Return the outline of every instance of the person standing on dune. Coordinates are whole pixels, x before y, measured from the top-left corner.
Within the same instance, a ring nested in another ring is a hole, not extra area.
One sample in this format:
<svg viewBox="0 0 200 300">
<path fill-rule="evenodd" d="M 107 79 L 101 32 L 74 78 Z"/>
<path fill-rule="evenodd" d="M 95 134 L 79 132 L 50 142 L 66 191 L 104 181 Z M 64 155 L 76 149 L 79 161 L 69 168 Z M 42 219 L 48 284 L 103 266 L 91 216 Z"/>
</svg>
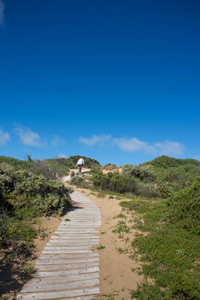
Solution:
<svg viewBox="0 0 200 300">
<path fill-rule="evenodd" d="M 81 171 L 83 164 L 84 166 L 84 162 L 83 158 L 80 158 L 77 163 L 77 164 L 79 167 L 79 172 L 81 175 Z"/>
</svg>

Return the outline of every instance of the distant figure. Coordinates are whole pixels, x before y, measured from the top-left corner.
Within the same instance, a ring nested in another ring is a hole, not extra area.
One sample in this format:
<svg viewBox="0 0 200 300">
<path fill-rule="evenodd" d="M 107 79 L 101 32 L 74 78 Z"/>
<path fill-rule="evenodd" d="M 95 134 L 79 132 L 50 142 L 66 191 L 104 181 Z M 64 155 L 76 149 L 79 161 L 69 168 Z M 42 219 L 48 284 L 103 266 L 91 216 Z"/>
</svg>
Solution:
<svg viewBox="0 0 200 300">
<path fill-rule="evenodd" d="M 79 167 L 79 172 L 81 175 L 81 171 L 83 164 L 84 166 L 84 162 L 83 158 L 80 158 L 77 163 L 77 164 Z"/>
</svg>

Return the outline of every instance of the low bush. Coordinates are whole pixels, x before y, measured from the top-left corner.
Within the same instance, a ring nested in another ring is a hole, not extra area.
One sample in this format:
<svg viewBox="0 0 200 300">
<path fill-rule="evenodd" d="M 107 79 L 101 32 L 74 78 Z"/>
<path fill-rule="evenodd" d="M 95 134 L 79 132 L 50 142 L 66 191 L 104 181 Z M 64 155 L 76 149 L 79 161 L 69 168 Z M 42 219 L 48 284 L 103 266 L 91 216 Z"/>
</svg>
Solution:
<svg viewBox="0 0 200 300">
<path fill-rule="evenodd" d="M 90 185 L 89 184 L 84 177 L 76 176 L 77 177 L 72 177 L 70 183 L 71 184 L 81 188 L 90 188 Z"/>
<path fill-rule="evenodd" d="M 179 222 L 184 228 L 197 234 L 200 234 L 200 181 L 200 177 L 197 177 L 193 184 L 188 188 L 186 188 L 180 191 L 170 197 L 167 202 L 169 209 L 169 214 L 171 221 L 175 222 Z"/>
<path fill-rule="evenodd" d="M 143 167 L 136 165 L 125 164 L 123 168 L 122 174 L 124 175 L 128 175 L 136 177 L 135 178 L 145 182 L 150 182 L 154 181 L 156 177 L 153 171 L 150 170 L 144 167 Z"/>
<path fill-rule="evenodd" d="M 186 300 L 193 299 L 200 299 L 200 287 L 199 285 L 200 279 L 199 250 L 200 244 L 198 231 L 191 231 L 189 228 L 181 227 L 179 221 L 170 222 L 169 215 L 169 208 L 166 200 L 159 200 L 151 202 L 138 199 L 130 201 L 123 201 L 119 204 L 126 209 L 137 211 L 137 219 L 133 219 L 134 223 L 133 227 L 138 231 L 132 243 L 134 250 L 134 258 L 139 258 L 142 263 L 142 270 L 145 280 L 139 284 L 136 290 L 131 293 L 132 297 L 138 299 L 167 299 L 165 300 L 178 299 Z M 199 182 L 194 184 L 193 188 L 198 192 Z M 151 284 L 148 282 L 151 277 Z M 142 218 L 142 222 L 137 220 Z M 180 199 L 178 199 L 180 205 Z"/>
<path fill-rule="evenodd" d="M 28 170 L 24 169 L 15 170 L 15 167 L 2 162 L 0 165 L 0 205 L 1 209 L 0 213 L 1 217 L 0 230 L 1 237 L 7 236 L 7 239 L 14 238 L 21 238 L 26 241 L 25 233 L 27 228 L 27 236 L 34 236 L 30 234 L 31 230 L 31 226 L 29 220 L 37 216 L 45 215 L 49 215 L 53 213 L 61 214 L 65 208 L 69 207 L 71 203 L 71 199 L 69 195 L 69 190 L 60 182 L 56 180 L 50 180 L 41 174 L 35 174 Z M 6 239 L 1 241 L 1 245 L 6 245 Z"/>
<path fill-rule="evenodd" d="M 178 159 L 163 155 L 163 156 L 158 157 L 153 160 L 147 163 L 156 167 L 167 168 L 182 166 L 191 165 L 200 167 L 200 162 L 194 159 Z"/>
<path fill-rule="evenodd" d="M 124 193 L 128 192 L 133 193 L 135 190 L 135 179 L 127 175 L 122 175 L 117 172 L 112 173 L 110 172 L 106 173 L 108 174 L 102 174 L 104 173 L 100 170 L 96 173 L 95 173 L 91 179 L 93 183 L 95 189 L 100 189 L 108 191 L 110 190 L 111 191 L 119 193 Z"/>
</svg>

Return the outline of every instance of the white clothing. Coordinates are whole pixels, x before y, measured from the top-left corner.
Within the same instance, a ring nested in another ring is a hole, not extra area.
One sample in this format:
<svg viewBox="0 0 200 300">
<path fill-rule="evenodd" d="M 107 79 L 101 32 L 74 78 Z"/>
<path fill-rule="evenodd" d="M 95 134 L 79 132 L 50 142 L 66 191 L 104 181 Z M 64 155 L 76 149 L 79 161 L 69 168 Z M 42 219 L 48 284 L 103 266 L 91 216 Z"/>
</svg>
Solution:
<svg viewBox="0 0 200 300">
<path fill-rule="evenodd" d="M 83 165 L 84 163 L 84 162 L 83 158 L 80 158 L 77 163 L 77 165 Z"/>
</svg>

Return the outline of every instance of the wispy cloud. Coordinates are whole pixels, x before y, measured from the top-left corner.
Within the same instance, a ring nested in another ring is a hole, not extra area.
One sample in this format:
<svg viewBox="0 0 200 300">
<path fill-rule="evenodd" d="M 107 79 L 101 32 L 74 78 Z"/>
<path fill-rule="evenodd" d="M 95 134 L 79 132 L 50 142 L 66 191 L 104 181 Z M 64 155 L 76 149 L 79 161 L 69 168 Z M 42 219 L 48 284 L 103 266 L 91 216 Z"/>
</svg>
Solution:
<svg viewBox="0 0 200 300">
<path fill-rule="evenodd" d="M 182 144 L 178 142 L 170 141 L 166 141 L 162 142 L 156 142 L 154 146 L 160 154 L 161 155 L 170 155 L 174 154 L 178 155 L 182 155 L 185 150 L 185 146 Z"/>
<path fill-rule="evenodd" d="M 51 145 L 54 147 L 56 147 L 64 145 L 65 143 L 64 139 L 63 139 L 57 135 L 54 135 L 54 137 L 52 141 L 51 140 Z"/>
<path fill-rule="evenodd" d="M 10 142 L 10 138 L 9 133 L 5 132 L 4 133 L 1 129 L 0 131 L 0 145 L 5 145 L 9 140 Z"/>
<path fill-rule="evenodd" d="M 5 6 L 3 2 L 1 1 L 3 0 L 0 0 L 0 24 L 3 25 L 4 25 L 4 10 Z"/>
<path fill-rule="evenodd" d="M 119 138 L 113 139 L 113 143 L 118 146 L 119 149 L 128 152 L 145 151 L 149 148 L 149 146 L 147 142 L 140 141 L 140 140 L 134 137 L 129 139 L 123 138 Z"/>
<path fill-rule="evenodd" d="M 101 145 L 117 146 L 120 150 L 127 152 L 144 152 L 145 154 L 160 155 L 182 155 L 185 150 L 185 146 L 182 144 L 178 142 L 171 141 L 157 142 L 151 145 L 151 144 L 145 141 L 140 140 L 135 137 L 129 138 L 114 138 L 109 135 L 101 135 L 103 136 L 96 135 L 92 135 L 92 137 L 88 138 L 82 138 L 84 137 L 79 138 L 79 142 L 84 144 L 88 146 Z"/>
<path fill-rule="evenodd" d="M 84 144 L 88 146 L 92 146 L 96 144 L 102 144 L 100 145 L 104 144 L 104 145 L 109 142 L 110 142 L 111 138 L 112 139 L 110 135 L 104 135 L 100 136 L 96 135 L 92 135 L 92 137 L 90 138 L 86 138 L 80 137 L 78 140 L 79 142 Z"/>
<path fill-rule="evenodd" d="M 25 145 L 39 147 L 44 147 L 45 145 L 45 143 L 41 141 L 41 139 L 38 133 L 36 133 L 30 130 L 30 128 L 22 126 L 23 125 L 16 125 L 15 131 L 16 133 L 19 137 L 22 143 Z"/>
</svg>

